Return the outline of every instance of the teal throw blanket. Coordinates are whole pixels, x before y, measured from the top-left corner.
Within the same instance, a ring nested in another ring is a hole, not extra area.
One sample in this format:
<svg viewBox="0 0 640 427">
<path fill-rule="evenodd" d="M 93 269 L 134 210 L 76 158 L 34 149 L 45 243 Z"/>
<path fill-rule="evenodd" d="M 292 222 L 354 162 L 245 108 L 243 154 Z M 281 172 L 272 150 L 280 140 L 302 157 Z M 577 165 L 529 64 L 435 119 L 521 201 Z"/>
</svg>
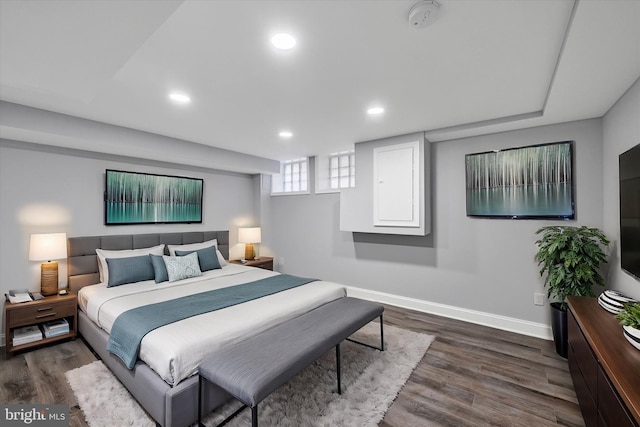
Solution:
<svg viewBox="0 0 640 427">
<path fill-rule="evenodd" d="M 106 350 L 120 357 L 129 370 L 133 368 L 138 357 L 141 341 L 146 334 L 159 327 L 194 316 L 232 306 L 273 294 L 318 280 L 282 274 L 247 283 L 187 296 L 172 300 L 143 306 L 126 311 L 118 316 L 113 325 Z"/>
</svg>

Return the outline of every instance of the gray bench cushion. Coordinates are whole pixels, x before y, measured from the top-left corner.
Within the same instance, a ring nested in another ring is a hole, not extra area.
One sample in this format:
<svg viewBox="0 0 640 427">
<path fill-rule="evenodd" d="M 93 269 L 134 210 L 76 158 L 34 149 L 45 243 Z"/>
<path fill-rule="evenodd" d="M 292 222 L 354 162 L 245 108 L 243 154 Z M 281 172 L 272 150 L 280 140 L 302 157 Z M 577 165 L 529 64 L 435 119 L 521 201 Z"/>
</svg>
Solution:
<svg viewBox="0 0 640 427">
<path fill-rule="evenodd" d="M 344 297 L 329 303 L 248 339 L 218 351 L 200 365 L 199 372 L 202 377 L 221 387 L 248 406 L 254 407 L 273 391 L 332 348 L 383 313 L 384 307 L 377 303 L 348 297 Z"/>
</svg>

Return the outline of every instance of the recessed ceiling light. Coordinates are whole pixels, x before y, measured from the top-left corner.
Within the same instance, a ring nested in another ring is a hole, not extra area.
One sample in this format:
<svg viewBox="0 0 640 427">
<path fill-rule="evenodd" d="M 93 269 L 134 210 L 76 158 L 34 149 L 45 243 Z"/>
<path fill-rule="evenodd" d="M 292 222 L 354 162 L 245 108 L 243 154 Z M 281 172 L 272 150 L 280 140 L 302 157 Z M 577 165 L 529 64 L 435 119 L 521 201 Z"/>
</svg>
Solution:
<svg viewBox="0 0 640 427">
<path fill-rule="evenodd" d="M 295 46 L 296 42 L 295 38 L 289 34 L 284 33 L 280 33 L 275 35 L 271 38 L 271 42 L 273 45 L 275 47 L 282 50 L 287 50 L 292 48 Z"/>
<path fill-rule="evenodd" d="M 372 107 L 367 110 L 367 114 L 372 115 L 379 115 L 383 113 L 385 111 L 383 107 Z"/>
<path fill-rule="evenodd" d="M 283 138 L 291 138 L 293 135 L 293 133 L 289 131 L 281 131 L 280 133 L 279 131 L 279 136 Z"/>
<path fill-rule="evenodd" d="M 174 92 L 169 94 L 169 98 L 174 101 L 183 104 L 188 103 L 191 101 L 190 97 L 182 93 Z"/>
</svg>

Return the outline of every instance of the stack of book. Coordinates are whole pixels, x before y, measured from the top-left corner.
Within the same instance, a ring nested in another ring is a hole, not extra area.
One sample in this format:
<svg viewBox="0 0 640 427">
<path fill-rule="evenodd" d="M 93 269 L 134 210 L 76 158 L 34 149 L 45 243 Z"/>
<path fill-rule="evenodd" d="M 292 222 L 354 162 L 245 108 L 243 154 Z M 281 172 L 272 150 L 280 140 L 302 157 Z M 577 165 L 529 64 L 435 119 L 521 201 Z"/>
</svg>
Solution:
<svg viewBox="0 0 640 427">
<path fill-rule="evenodd" d="M 66 319 L 62 318 L 44 323 L 42 326 L 44 333 L 45 337 L 48 338 L 55 337 L 60 335 L 64 335 L 69 333 L 69 324 Z"/>
<path fill-rule="evenodd" d="M 13 346 L 17 346 L 41 340 L 44 338 L 41 331 L 37 325 L 33 325 L 14 329 L 13 332 Z"/>
</svg>

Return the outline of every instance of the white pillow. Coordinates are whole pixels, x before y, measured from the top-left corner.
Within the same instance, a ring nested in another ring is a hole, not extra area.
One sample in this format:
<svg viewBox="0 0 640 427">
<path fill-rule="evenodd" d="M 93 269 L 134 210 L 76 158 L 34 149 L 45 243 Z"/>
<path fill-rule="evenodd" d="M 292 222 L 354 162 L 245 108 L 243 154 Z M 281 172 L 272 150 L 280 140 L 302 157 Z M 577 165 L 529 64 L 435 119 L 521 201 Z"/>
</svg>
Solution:
<svg viewBox="0 0 640 427">
<path fill-rule="evenodd" d="M 150 254 L 159 255 L 164 255 L 164 244 L 153 247 L 129 250 L 110 250 L 96 249 L 96 253 L 98 258 L 98 264 L 100 276 L 100 283 L 108 283 L 108 265 L 105 258 L 125 258 L 146 255 Z"/>
<path fill-rule="evenodd" d="M 221 267 L 223 267 L 228 264 L 219 250 L 218 247 L 217 239 L 213 239 L 201 243 L 197 243 L 181 245 L 167 245 L 167 247 L 171 256 L 176 256 L 175 252 L 176 250 L 181 251 L 197 250 L 207 248 L 214 245 L 216 246 L 216 251 L 217 257 Z"/>
<path fill-rule="evenodd" d="M 199 265 L 198 256 L 197 252 L 193 252 L 187 255 L 177 257 L 163 256 L 168 275 L 169 282 L 172 282 L 193 277 L 197 277 L 202 275 Z"/>
</svg>

